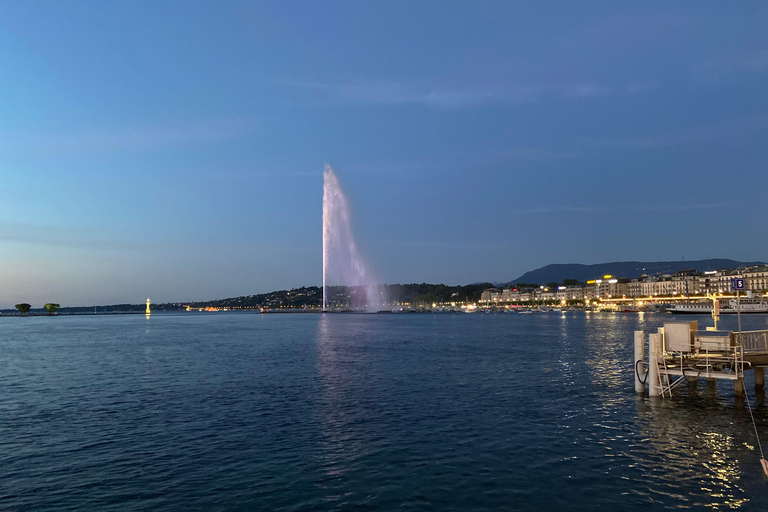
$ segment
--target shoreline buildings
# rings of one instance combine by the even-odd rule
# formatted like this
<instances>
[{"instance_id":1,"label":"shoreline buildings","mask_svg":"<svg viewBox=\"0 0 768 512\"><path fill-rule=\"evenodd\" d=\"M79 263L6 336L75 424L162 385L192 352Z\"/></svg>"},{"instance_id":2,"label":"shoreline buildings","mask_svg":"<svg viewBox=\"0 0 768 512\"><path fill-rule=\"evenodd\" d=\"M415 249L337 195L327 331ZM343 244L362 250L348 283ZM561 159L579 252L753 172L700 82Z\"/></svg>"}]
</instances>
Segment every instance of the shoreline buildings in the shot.
<instances>
[{"instance_id":1,"label":"shoreline buildings","mask_svg":"<svg viewBox=\"0 0 768 512\"><path fill-rule=\"evenodd\" d=\"M511 303L545 301L570 301L636 299L652 300L662 298L689 297L711 293L726 294L731 292L731 278L744 278L747 290L758 293L768 292L768 264L750 267L734 269L720 269L712 271L702 272L692 269L686 269L671 274L649 275L644 274L635 278L622 277L607 275L574 285L543 286L533 287L524 285L499 288L490 288L482 291L480 303Z\"/></svg>"}]
</instances>

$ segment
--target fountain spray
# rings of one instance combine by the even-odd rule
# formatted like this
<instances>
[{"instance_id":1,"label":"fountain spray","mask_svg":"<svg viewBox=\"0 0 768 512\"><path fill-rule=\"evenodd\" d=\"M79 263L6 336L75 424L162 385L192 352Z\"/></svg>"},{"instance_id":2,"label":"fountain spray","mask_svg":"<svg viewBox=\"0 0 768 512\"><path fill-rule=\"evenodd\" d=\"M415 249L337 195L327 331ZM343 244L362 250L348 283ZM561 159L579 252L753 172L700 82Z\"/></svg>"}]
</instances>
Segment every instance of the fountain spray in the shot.
<instances>
[{"instance_id":1,"label":"fountain spray","mask_svg":"<svg viewBox=\"0 0 768 512\"><path fill-rule=\"evenodd\" d=\"M364 293L363 305L357 309L376 310L383 306L384 301L379 291L377 282L360 254L352 231L350 207L334 171L330 165L325 164L324 172L323 203L323 311L327 311L329 306L328 287L336 286L359 287Z\"/></svg>"}]
</instances>

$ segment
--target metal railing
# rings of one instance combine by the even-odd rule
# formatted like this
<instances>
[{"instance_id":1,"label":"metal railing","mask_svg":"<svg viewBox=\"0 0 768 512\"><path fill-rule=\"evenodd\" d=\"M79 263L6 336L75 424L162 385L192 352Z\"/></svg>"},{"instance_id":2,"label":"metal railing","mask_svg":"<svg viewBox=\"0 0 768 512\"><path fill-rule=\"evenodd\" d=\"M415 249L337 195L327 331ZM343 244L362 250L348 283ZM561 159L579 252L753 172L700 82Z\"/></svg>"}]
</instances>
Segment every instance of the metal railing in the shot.
<instances>
[{"instance_id":1,"label":"metal railing","mask_svg":"<svg viewBox=\"0 0 768 512\"><path fill-rule=\"evenodd\" d=\"M734 333L739 343L744 349L746 353L764 352L768 353L768 330L761 330L759 331L742 331L741 336L739 340L739 333Z\"/></svg>"}]
</instances>

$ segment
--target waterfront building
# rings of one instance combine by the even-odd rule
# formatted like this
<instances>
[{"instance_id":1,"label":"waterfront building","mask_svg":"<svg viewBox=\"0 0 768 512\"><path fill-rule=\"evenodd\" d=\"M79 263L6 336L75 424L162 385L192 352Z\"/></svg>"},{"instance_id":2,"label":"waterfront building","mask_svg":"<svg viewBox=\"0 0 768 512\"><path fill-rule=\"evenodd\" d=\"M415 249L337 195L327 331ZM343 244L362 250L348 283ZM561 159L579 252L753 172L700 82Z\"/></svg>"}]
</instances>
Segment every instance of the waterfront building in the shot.
<instances>
[{"instance_id":1,"label":"waterfront building","mask_svg":"<svg viewBox=\"0 0 768 512\"><path fill-rule=\"evenodd\" d=\"M588 280L585 287L584 295L586 299L596 299L596 280Z\"/></svg>"},{"instance_id":2,"label":"waterfront building","mask_svg":"<svg viewBox=\"0 0 768 512\"><path fill-rule=\"evenodd\" d=\"M565 300L582 300L586 298L586 289L584 285L572 285L566 287L565 292Z\"/></svg>"},{"instance_id":3,"label":"waterfront building","mask_svg":"<svg viewBox=\"0 0 768 512\"><path fill-rule=\"evenodd\" d=\"M688 296L698 294L702 289L701 273L691 269L687 269L673 274L666 274L658 276L648 276L643 280L632 286L634 292L639 285L640 294L631 296L668 296L683 295Z\"/></svg>"},{"instance_id":4,"label":"waterfront building","mask_svg":"<svg viewBox=\"0 0 768 512\"><path fill-rule=\"evenodd\" d=\"M627 296L629 279L625 278L617 278L610 275L606 275L601 279L589 280L587 283L585 297L590 299L611 298L618 298Z\"/></svg>"},{"instance_id":5,"label":"waterfront building","mask_svg":"<svg viewBox=\"0 0 768 512\"><path fill-rule=\"evenodd\" d=\"M697 294L701 292L701 278L703 274L696 270L688 268L674 273L669 280L672 282L672 295L684 295L688 296Z\"/></svg>"},{"instance_id":6,"label":"waterfront building","mask_svg":"<svg viewBox=\"0 0 768 512\"><path fill-rule=\"evenodd\" d=\"M740 269L716 269L718 270L705 272L701 278L701 289L704 293L708 291L711 293L729 293L731 290L731 279L743 277Z\"/></svg>"},{"instance_id":7,"label":"waterfront building","mask_svg":"<svg viewBox=\"0 0 768 512\"><path fill-rule=\"evenodd\" d=\"M757 265L759 266L748 267L743 270L742 274L746 282L745 283L748 289L754 291L763 291L768 290L768 265Z\"/></svg>"},{"instance_id":8,"label":"waterfront building","mask_svg":"<svg viewBox=\"0 0 768 512\"><path fill-rule=\"evenodd\" d=\"M497 288L490 288L483 291L481 294L480 302L492 303L491 302L497 303L502 301L502 291Z\"/></svg>"},{"instance_id":9,"label":"waterfront building","mask_svg":"<svg viewBox=\"0 0 768 512\"><path fill-rule=\"evenodd\" d=\"M627 284L627 296L632 298L641 297L643 296L642 288L642 284L648 277L645 273L638 278L634 278L629 280Z\"/></svg>"},{"instance_id":10,"label":"waterfront building","mask_svg":"<svg viewBox=\"0 0 768 512\"><path fill-rule=\"evenodd\" d=\"M570 285L568 286L558 286L554 292L553 297L558 300L583 300L585 297L585 286L581 285Z\"/></svg>"},{"instance_id":11,"label":"waterfront building","mask_svg":"<svg viewBox=\"0 0 768 512\"><path fill-rule=\"evenodd\" d=\"M548 288L544 288L544 289L539 291L538 295L541 300L545 301L549 301L557 299L557 289L553 290Z\"/></svg>"},{"instance_id":12,"label":"waterfront building","mask_svg":"<svg viewBox=\"0 0 768 512\"><path fill-rule=\"evenodd\" d=\"M485 290L481 293L480 302L487 303L519 303L542 299L541 293L527 289L507 288L502 289L494 288L490 288Z\"/></svg>"},{"instance_id":13,"label":"waterfront building","mask_svg":"<svg viewBox=\"0 0 768 512\"><path fill-rule=\"evenodd\" d=\"M736 278L745 278L746 289L761 292L768 290L768 265L758 265L752 267L736 269L719 269L712 271L702 272L689 268L671 274L643 275L632 279L607 275L577 285L520 289L511 286L503 289L490 288L482 292L481 302L490 303L517 303L545 301L616 299L626 298L630 299L651 297L680 297L700 295L707 293L731 294L731 279Z\"/></svg>"},{"instance_id":14,"label":"waterfront building","mask_svg":"<svg viewBox=\"0 0 768 512\"><path fill-rule=\"evenodd\" d=\"M649 276L641 285L641 291L643 296L672 296L675 289L675 282L672 280L670 275L663 275L659 276Z\"/></svg>"}]
</instances>

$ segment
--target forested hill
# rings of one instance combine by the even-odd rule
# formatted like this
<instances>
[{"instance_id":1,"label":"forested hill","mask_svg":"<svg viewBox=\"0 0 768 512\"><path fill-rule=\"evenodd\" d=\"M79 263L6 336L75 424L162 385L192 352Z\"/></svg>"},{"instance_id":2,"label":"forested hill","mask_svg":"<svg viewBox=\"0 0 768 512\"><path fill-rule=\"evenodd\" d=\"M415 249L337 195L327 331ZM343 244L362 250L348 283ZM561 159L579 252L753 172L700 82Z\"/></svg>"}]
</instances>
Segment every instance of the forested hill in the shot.
<instances>
[{"instance_id":1,"label":"forested hill","mask_svg":"<svg viewBox=\"0 0 768 512\"><path fill-rule=\"evenodd\" d=\"M651 262L631 261L604 263L587 265L579 264L551 264L526 273L518 278L508 282L507 284L524 283L540 283L561 282L566 279L575 279L579 281L584 281L609 274L614 276L632 278L638 277L643 274L652 275L661 273L667 274L688 268L692 268L703 272L720 268L735 268L760 264L762 262L741 262L729 259L706 259L690 261L663 261Z\"/></svg>"},{"instance_id":2,"label":"forested hill","mask_svg":"<svg viewBox=\"0 0 768 512\"><path fill-rule=\"evenodd\" d=\"M280 307L293 308L316 308L322 306L322 287L311 286L287 290L274 291L270 293L207 301L186 303L193 308L209 307L242 309L249 308L276 308ZM410 303L416 300L424 302L478 301L483 290L491 286L491 283L480 283L463 286L450 286L442 284L416 283L400 284L382 285L389 302L406 302Z\"/></svg>"}]
</instances>

